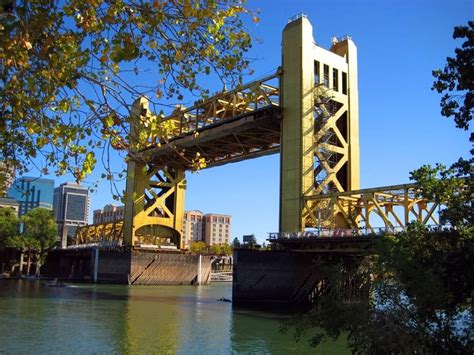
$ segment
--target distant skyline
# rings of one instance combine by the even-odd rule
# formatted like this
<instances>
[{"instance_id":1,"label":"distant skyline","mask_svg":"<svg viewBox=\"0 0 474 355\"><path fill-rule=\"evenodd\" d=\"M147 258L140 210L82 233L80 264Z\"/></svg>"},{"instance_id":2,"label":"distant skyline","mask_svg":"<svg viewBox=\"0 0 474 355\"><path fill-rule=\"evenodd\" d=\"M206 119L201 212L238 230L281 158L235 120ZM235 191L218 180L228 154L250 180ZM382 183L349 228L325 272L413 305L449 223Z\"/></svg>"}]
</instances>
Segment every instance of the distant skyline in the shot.
<instances>
[{"instance_id":1,"label":"distant skyline","mask_svg":"<svg viewBox=\"0 0 474 355\"><path fill-rule=\"evenodd\" d=\"M253 77L246 78L246 82L275 71L281 62L281 33L289 18L299 13L305 13L312 24L316 43L325 48L330 48L331 36L350 35L358 48L361 184L363 188L405 183L409 181L409 172L425 164L442 163L448 165L469 153L469 133L455 128L453 121L441 116L439 104L441 96L431 89L433 79L431 71L445 66L446 56L454 56L454 49L462 43L452 39L453 28L473 18L474 11L472 1L394 1L390 2L370 1L284 1L250 0L247 7L260 9L260 24L248 24L250 30L260 41L255 41L249 56L255 59L251 65L254 72ZM254 233L260 243L267 237L266 233L278 231L279 199L279 154L187 174L187 185L185 209L232 215L232 238ZM121 204L113 200L107 181L101 181L99 190L91 194L91 210L99 209L109 203ZM86 186L100 179L101 172L99 164L93 175L84 182ZM57 185L74 179L69 176L60 177L44 176L55 179ZM219 88L219 82L209 82L209 88ZM115 165L120 166L122 162L116 157Z\"/></svg>"}]
</instances>

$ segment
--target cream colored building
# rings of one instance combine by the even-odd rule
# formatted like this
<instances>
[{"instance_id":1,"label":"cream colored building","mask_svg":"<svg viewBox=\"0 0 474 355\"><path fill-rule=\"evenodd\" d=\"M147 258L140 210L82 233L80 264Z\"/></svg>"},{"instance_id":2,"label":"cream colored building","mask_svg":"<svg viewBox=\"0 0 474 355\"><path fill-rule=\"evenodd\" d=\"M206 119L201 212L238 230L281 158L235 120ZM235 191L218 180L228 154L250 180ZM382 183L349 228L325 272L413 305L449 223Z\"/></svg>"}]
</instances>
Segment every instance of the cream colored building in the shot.
<instances>
[{"instance_id":1,"label":"cream colored building","mask_svg":"<svg viewBox=\"0 0 474 355\"><path fill-rule=\"evenodd\" d=\"M0 197L0 208L9 208L13 209L16 213L18 216L19 210L19 202L12 198Z\"/></svg>"},{"instance_id":2,"label":"cream colored building","mask_svg":"<svg viewBox=\"0 0 474 355\"><path fill-rule=\"evenodd\" d=\"M200 211L194 210L192 211L185 211L184 215L183 224L183 239L182 241L184 248L189 248L192 242L197 241L203 241L203 220L204 214Z\"/></svg>"},{"instance_id":3,"label":"cream colored building","mask_svg":"<svg viewBox=\"0 0 474 355\"><path fill-rule=\"evenodd\" d=\"M185 211L183 225L183 248L189 248L193 241L202 241L209 245L218 244L231 243L231 215L213 214L204 214L200 211L195 210L191 211Z\"/></svg>"},{"instance_id":4,"label":"cream colored building","mask_svg":"<svg viewBox=\"0 0 474 355\"><path fill-rule=\"evenodd\" d=\"M230 244L231 240L231 215L213 214L207 214L204 216L203 231L204 237L203 241L208 245L219 244Z\"/></svg>"},{"instance_id":5,"label":"cream colored building","mask_svg":"<svg viewBox=\"0 0 474 355\"><path fill-rule=\"evenodd\" d=\"M93 210L93 224L108 223L123 220L124 216L124 206L118 206L111 204L106 204L103 209Z\"/></svg>"},{"instance_id":6,"label":"cream colored building","mask_svg":"<svg viewBox=\"0 0 474 355\"><path fill-rule=\"evenodd\" d=\"M14 167L7 167L7 166L4 162L0 161L0 197L5 197L7 194L7 192L12 184L15 175L15 171Z\"/></svg>"}]
</instances>

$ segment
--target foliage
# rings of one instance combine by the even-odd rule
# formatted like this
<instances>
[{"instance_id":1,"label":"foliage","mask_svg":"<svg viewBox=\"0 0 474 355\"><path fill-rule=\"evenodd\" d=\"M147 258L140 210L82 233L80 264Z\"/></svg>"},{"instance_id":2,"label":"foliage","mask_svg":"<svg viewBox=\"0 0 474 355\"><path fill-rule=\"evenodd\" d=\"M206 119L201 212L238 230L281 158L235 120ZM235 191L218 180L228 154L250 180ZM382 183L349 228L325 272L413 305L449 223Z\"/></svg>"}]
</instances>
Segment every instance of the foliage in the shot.
<instances>
[{"instance_id":1,"label":"foliage","mask_svg":"<svg viewBox=\"0 0 474 355\"><path fill-rule=\"evenodd\" d=\"M16 211L10 208L0 208L0 248L9 247L17 247L19 240L19 220Z\"/></svg>"},{"instance_id":2,"label":"foliage","mask_svg":"<svg viewBox=\"0 0 474 355\"><path fill-rule=\"evenodd\" d=\"M447 63L443 69L433 71L433 76L437 79L434 83L432 89L444 94L441 100L441 115L448 117L453 117L457 127L465 130L469 130L469 124L472 118L472 113L474 102L474 21L469 21L467 26L458 26L454 28L453 39L464 39L462 46L455 49L456 57L447 57Z\"/></svg>"},{"instance_id":3,"label":"foliage","mask_svg":"<svg viewBox=\"0 0 474 355\"><path fill-rule=\"evenodd\" d=\"M254 16L243 5L242 0L147 0L69 0L61 1L27 0L6 1L0 3L0 159L24 172L35 166L46 175L51 167L58 176L70 171L79 182L92 172L99 158L106 166L106 179L117 177L108 164L110 148L126 152L131 140L140 138L130 136L128 120L132 99L147 94L154 105L172 99L183 100L186 91L199 98L209 93L200 84L209 75L217 75L225 85L239 82L249 63L244 54L251 46L250 37L243 24L242 15ZM149 123L147 129L166 136L159 119ZM35 157L41 157L44 164L37 167Z\"/></svg>"},{"instance_id":4,"label":"foliage","mask_svg":"<svg viewBox=\"0 0 474 355\"><path fill-rule=\"evenodd\" d=\"M233 247L230 245L226 243L220 245L221 249L221 254L226 255L231 255L233 252Z\"/></svg>"},{"instance_id":5,"label":"foliage","mask_svg":"<svg viewBox=\"0 0 474 355\"><path fill-rule=\"evenodd\" d=\"M430 200L445 206L440 212L441 225L447 224L459 230L468 229L472 231L474 223L474 212L472 208L473 178L471 175L471 171L472 158L470 161L461 159L449 168L437 163L435 167L428 165L424 165L420 168L410 173L410 179L415 180L421 189L419 195Z\"/></svg>"},{"instance_id":6,"label":"foliage","mask_svg":"<svg viewBox=\"0 0 474 355\"><path fill-rule=\"evenodd\" d=\"M241 244L238 238L236 236L233 240L232 244L233 248L240 248Z\"/></svg>"},{"instance_id":7,"label":"foliage","mask_svg":"<svg viewBox=\"0 0 474 355\"><path fill-rule=\"evenodd\" d=\"M196 241L191 244L189 249L190 251L191 252L201 254L205 252L207 250L207 246L204 242L200 241Z\"/></svg>"},{"instance_id":8,"label":"foliage","mask_svg":"<svg viewBox=\"0 0 474 355\"><path fill-rule=\"evenodd\" d=\"M222 249L220 245L218 244L213 244L212 246L211 244L210 251L212 253L218 255L222 254Z\"/></svg>"},{"instance_id":9,"label":"foliage","mask_svg":"<svg viewBox=\"0 0 474 355\"><path fill-rule=\"evenodd\" d=\"M42 255L49 249L55 245L57 241L57 225L52 211L42 208L36 208L31 210L25 215L21 219L24 224L24 232L22 238L25 247L31 248L37 251Z\"/></svg>"},{"instance_id":10,"label":"foliage","mask_svg":"<svg viewBox=\"0 0 474 355\"><path fill-rule=\"evenodd\" d=\"M474 345L470 332L474 324L474 316L472 312L472 286L474 282L474 253L473 234L462 235L456 230L432 231L419 224L412 224L406 233L383 237L379 242L377 256L367 257L365 267L354 270L350 277L353 283L344 283L347 273L341 273L341 267L322 267L317 269L321 272L326 272L330 285L308 314L295 319L284 327L284 332L294 328L294 336L298 339L304 334L311 333L311 346L317 346L326 338L336 339L341 336L346 337L351 351L356 354L442 353L467 354ZM371 286L371 296L364 295L356 301L347 299L347 294L351 294L350 286L358 288L365 283Z\"/></svg>"},{"instance_id":11,"label":"foliage","mask_svg":"<svg viewBox=\"0 0 474 355\"><path fill-rule=\"evenodd\" d=\"M222 243L224 244L213 244L210 248L211 253L218 255L231 255L233 251L233 250L232 246L226 243Z\"/></svg>"}]
</instances>

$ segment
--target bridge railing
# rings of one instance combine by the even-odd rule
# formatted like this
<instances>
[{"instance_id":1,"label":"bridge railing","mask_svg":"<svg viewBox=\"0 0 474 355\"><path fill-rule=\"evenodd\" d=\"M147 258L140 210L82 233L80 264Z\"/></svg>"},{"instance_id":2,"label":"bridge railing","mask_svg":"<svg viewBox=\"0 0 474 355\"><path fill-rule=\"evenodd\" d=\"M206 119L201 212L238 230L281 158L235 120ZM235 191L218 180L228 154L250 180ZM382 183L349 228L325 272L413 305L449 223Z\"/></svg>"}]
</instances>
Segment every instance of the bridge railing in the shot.
<instances>
[{"instance_id":1,"label":"bridge railing","mask_svg":"<svg viewBox=\"0 0 474 355\"><path fill-rule=\"evenodd\" d=\"M364 227L362 228L315 228L309 231L289 233L290 232L274 232L268 233L268 240L296 238L314 238L347 237L372 236L379 236L389 234L397 234L406 231L406 227L396 226L398 227L373 227L369 229ZM436 227L436 225L429 225L429 227Z\"/></svg>"},{"instance_id":2,"label":"bridge railing","mask_svg":"<svg viewBox=\"0 0 474 355\"><path fill-rule=\"evenodd\" d=\"M394 235L400 233L405 232L408 228L399 226L397 227L388 227L356 228L337 228L333 229L329 228L317 228L307 231L294 233L282 232L274 232L268 233L268 240L298 238L331 238L348 237L371 236L378 236L390 234ZM439 225L431 224L426 227L435 228Z\"/></svg>"}]
</instances>

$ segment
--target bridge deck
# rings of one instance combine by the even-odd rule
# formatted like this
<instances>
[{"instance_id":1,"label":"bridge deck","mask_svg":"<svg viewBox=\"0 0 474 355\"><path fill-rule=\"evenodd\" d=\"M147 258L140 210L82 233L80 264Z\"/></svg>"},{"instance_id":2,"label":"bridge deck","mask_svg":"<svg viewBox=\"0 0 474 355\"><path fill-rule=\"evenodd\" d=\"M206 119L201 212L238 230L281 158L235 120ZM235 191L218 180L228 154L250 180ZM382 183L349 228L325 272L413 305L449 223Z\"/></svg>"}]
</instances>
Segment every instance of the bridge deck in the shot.
<instances>
[{"instance_id":1,"label":"bridge deck","mask_svg":"<svg viewBox=\"0 0 474 355\"><path fill-rule=\"evenodd\" d=\"M155 165L174 165L190 169L193 161L197 154L206 160L207 168L241 160L277 153L280 147L280 122L281 116L280 107L273 105L269 105L250 112L244 113L178 136L171 139L168 144L148 148L140 153L145 160L152 160Z\"/></svg>"},{"instance_id":2,"label":"bridge deck","mask_svg":"<svg viewBox=\"0 0 474 355\"><path fill-rule=\"evenodd\" d=\"M169 137L158 136L150 130L147 140L148 144L146 148L134 154L134 158L158 166L173 166L193 170L197 159L205 159L206 167L210 167L278 152L280 144L280 129L281 111L279 81L280 71L273 74L240 87L228 92L221 92L207 99L197 101L194 106L187 108L178 107L167 117L161 120L148 110L148 105L141 113L141 119L136 122L144 122L143 128L139 125L134 128L142 132L147 132L147 122L150 120L170 129Z\"/></svg>"}]
</instances>

